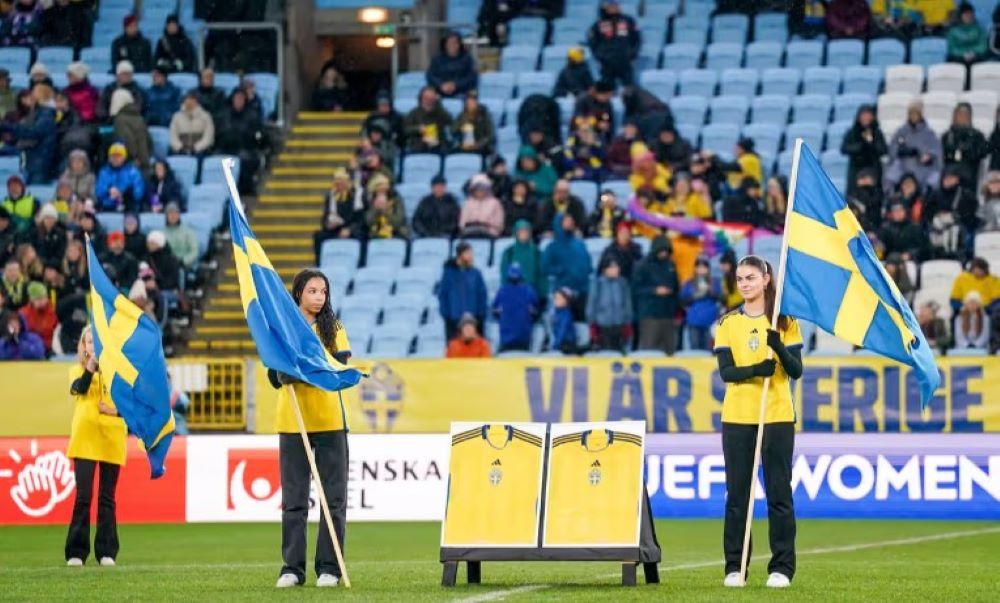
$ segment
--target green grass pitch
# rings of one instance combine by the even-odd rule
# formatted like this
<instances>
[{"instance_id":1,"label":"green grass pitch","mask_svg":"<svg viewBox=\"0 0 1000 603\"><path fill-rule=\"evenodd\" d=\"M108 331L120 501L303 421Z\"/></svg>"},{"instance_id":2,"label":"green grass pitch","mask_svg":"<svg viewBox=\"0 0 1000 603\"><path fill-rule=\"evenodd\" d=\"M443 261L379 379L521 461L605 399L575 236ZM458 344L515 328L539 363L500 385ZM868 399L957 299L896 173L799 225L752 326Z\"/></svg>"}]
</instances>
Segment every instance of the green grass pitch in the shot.
<instances>
[{"instance_id":1,"label":"green grass pitch","mask_svg":"<svg viewBox=\"0 0 1000 603\"><path fill-rule=\"evenodd\" d=\"M559 600L588 601L673 599L681 601L758 600L829 601L995 601L1000 565L1000 524L985 522L886 521L838 521L800 520L798 536L798 573L789 591L775 592L765 588L766 521L755 524L757 554L751 567L750 585L742 590L722 588L721 522L714 520L658 520L657 531L664 554L660 585L619 586L620 566L612 563L483 563L483 584L441 588L438 554L439 525L435 523L365 523L349 525L347 548L348 570L354 586L350 589L315 589L311 566L306 587L278 591L273 586L280 568L279 525L267 524L128 525L120 527L122 548L116 568L100 568L91 557L83 569L63 566L64 527L0 527L0 600L25 601L75 600L212 601L249 601L327 597L369 601L496 601ZM310 524L310 552L314 542L315 524Z\"/></svg>"}]
</instances>

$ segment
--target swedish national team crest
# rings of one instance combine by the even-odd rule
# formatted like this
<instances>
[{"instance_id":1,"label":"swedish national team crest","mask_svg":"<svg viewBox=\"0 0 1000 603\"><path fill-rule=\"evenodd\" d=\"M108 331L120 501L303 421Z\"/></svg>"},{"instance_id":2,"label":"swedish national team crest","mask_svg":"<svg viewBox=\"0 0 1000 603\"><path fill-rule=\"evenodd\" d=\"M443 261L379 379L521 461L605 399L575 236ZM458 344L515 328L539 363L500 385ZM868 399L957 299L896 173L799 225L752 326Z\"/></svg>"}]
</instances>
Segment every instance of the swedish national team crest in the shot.
<instances>
[{"instance_id":1,"label":"swedish national team crest","mask_svg":"<svg viewBox=\"0 0 1000 603\"><path fill-rule=\"evenodd\" d=\"M491 486L498 486L501 482L503 478L503 473L500 459L495 459L491 465L491 469L489 473L489 481Z\"/></svg>"},{"instance_id":2,"label":"swedish national team crest","mask_svg":"<svg viewBox=\"0 0 1000 603\"><path fill-rule=\"evenodd\" d=\"M760 346L760 341L757 327L751 331L751 335L748 339L748 346L752 352L756 352Z\"/></svg>"},{"instance_id":3,"label":"swedish national team crest","mask_svg":"<svg viewBox=\"0 0 1000 603\"><path fill-rule=\"evenodd\" d=\"M377 363L372 368L370 378L364 380L359 384L361 409L372 430L376 432L390 432L396 419L402 411L403 405L404 383L387 363Z\"/></svg>"},{"instance_id":4,"label":"swedish national team crest","mask_svg":"<svg viewBox=\"0 0 1000 603\"><path fill-rule=\"evenodd\" d=\"M595 460L591 465L591 468L588 474L588 480L591 486L595 486L599 485L601 481L602 477L602 470L601 465L599 461Z\"/></svg>"}]
</instances>

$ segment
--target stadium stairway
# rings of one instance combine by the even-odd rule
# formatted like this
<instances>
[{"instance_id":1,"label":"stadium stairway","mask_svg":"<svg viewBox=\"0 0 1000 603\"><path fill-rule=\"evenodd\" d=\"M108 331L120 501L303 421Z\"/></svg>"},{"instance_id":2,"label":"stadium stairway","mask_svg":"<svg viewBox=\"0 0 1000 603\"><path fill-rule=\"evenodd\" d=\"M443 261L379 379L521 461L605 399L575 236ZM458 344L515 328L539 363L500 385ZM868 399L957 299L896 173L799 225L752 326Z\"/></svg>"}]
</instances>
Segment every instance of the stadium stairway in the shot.
<instances>
[{"instance_id":1,"label":"stadium stairway","mask_svg":"<svg viewBox=\"0 0 1000 603\"><path fill-rule=\"evenodd\" d=\"M275 269L281 276L289 290L294 275L304 267L314 265L312 235L318 228L321 220L325 195L329 188L333 170L338 166L347 164L356 144L364 113L300 112L297 117L274 166L259 188L256 203L247 207L251 225ZM254 353L255 349L244 319L235 267L232 260L231 243L227 240L219 248L217 277L205 292L204 311L194 324L194 330L185 351L190 354L215 353Z\"/></svg>"}]
</instances>

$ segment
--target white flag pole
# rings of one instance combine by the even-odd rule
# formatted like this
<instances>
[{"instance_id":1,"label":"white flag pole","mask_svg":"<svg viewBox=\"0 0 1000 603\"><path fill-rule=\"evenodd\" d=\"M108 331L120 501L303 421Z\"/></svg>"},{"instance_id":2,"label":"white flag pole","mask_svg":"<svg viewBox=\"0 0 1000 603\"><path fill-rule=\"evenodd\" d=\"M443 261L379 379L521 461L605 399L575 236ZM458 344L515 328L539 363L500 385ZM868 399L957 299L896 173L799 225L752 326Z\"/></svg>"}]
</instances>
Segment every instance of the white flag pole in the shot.
<instances>
[{"instance_id":1,"label":"white flag pole","mask_svg":"<svg viewBox=\"0 0 1000 603\"><path fill-rule=\"evenodd\" d=\"M745 525L741 559L740 574L741 581L745 586L749 557L749 549L755 500L755 489L761 454L766 412L766 406L770 382L770 377L765 377L761 393L753 467L750 479L749 497ZM795 142L790 178L789 195L786 211L777 277L775 301L771 318L771 329L776 330L779 317L784 285L785 269L788 247L788 229L795 198L797 177L803 139L797 138ZM767 359L772 359L774 355L773 349L768 346Z\"/></svg>"}]
</instances>

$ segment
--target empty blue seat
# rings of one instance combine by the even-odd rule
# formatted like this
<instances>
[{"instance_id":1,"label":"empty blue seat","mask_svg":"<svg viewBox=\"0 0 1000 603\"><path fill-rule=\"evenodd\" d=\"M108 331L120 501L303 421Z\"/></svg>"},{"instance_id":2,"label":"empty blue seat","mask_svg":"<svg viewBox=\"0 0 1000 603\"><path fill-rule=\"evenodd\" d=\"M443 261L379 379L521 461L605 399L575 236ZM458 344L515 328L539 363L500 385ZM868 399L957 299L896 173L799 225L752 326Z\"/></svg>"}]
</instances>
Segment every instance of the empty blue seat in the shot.
<instances>
[{"instance_id":1,"label":"empty blue seat","mask_svg":"<svg viewBox=\"0 0 1000 603\"><path fill-rule=\"evenodd\" d=\"M366 266L384 265L389 266L394 270L402 267L404 263L406 254L406 241L399 239L373 239L368 242L366 261Z\"/></svg>"},{"instance_id":2,"label":"empty blue seat","mask_svg":"<svg viewBox=\"0 0 1000 603\"><path fill-rule=\"evenodd\" d=\"M414 334L413 333L403 334L393 331L388 332L380 329L375 331L372 336L369 355L373 357L390 359L393 358L402 358L408 356Z\"/></svg>"},{"instance_id":3,"label":"empty blue seat","mask_svg":"<svg viewBox=\"0 0 1000 603\"><path fill-rule=\"evenodd\" d=\"M632 188L628 181L607 181L601 184L601 190L609 190L614 194L618 206L622 207L626 207L632 194Z\"/></svg>"},{"instance_id":4,"label":"empty blue seat","mask_svg":"<svg viewBox=\"0 0 1000 603\"><path fill-rule=\"evenodd\" d=\"M506 125L517 125L518 121L518 114L521 104L523 104L525 97L517 97L519 98L509 99L504 102L504 112Z\"/></svg>"},{"instance_id":5,"label":"empty blue seat","mask_svg":"<svg viewBox=\"0 0 1000 603\"><path fill-rule=\"evenodd\" d=\"M762 39L758 36L758 41L753 42L748 45L745 50L745 64L746 68L761 69L775 68L780 66L784 47L783 43L770 40L766 38Z\"/></svg>"},{"instance_id":6,"label":"empty blue seat","mask_svg":"<svg viewBox=\"0 0 1000 603\"><path fill-rule=\"evenodd\" d=\"M198 78L195 74L189 73L173 73L169 75L169 81L179 88L182 95L198 87L199 83Z\"/></svg>"},{"instance_id":7,"label":"empty blue seat","mask_svg":"<svg viewBox=\"0 0 1000 603\"><path fill-rule=\"evenodd\" d=\"M170 137L169 132L169 128L164 126L149 126L148 129L152 142L155 156L163 157L169 154L169 141Z\"/></svg>"},{"instance_id":8,"label":"empty blue seat","mask_svg":"<svg viewBox=\"0 0 1000 603\"><path fill-rule=\"evenodd\" d=\"M821 94L831 96L835 95L840 91L841 75L841 69L838 67L810 67L804 70L802 85L802 90L803 94Z\"/></svg>"},{"instance_id":9,"label":"empty blue seat","mask_svg":"<svg viewBox=\"0 0 1000 603\"><path fill-rule=\"evenodd\" d=\"M786 146L789 150L782 151L779 155L777 161L777 173L787 177L790 175L793 154L794 140L786 141Z\"/></svg>"},{"instance_id":10,"label":"empty blue seat","mask_svg":"<svg viewBox=\"0 0 1000 603\"><path fill-rule=\"evenodd\" d=\"M445 157L444 166L444 173L450 181L458 183L463 183L477 173L482 172L482 155L475 153L454 153Z\"/></svg>"},{"instance_id":11,"label":"empty blue seat","mask_svg":"<svg viewBox=\"0 0 1000 603\"><path fill-rule=\"evenodd\" d=\"M375 328L378 317L378 309L373 307L356 306L352 303L342 309L338 317L341 322L351 335L353 341L355 332L359 331L364 332L370 332ZM343 301L349 299L345 297Z\"/></svg>"},{"instance_id":12,"label":"empty blue seat","mask_svg":"<svg viewBox=\"0 0 1000 603\"><path fill-rule=\"evenodd\" d=\"M31 57L31 50L23 47L4 47L0 49L0 68L6 69L11 73L26 73L29 68L29 64Z\"/></svg>"},{"instance_id":13,"label":"empty blue seat","mask_svg":"<svg viewBox=\"0 0 1000 603\"><path fill-rule=\"evenodd\" d=\"M663 51L663 68L677 70L698 68L701 52L701 45L686 43L674 43L666 46Z\"/></svg>"},{"instance_id":14,"label":"empty blue seat","mask_svg":"<svg viewBox=\"0 0 1000 603\"><path fill-rule=\"evenodd\" d=\"M508 72L489 72L480 74L478 84L478 91L480 98L505 99L513 97L515 78L515 74Z\"/></svg>"},{"instance_id":15,"label":"empty blue seat","mask_svg":"<svg viewBox=\"0 0 1000 603\"><path fill-rule=\"evenodd\" d=\"M480 107L487 112L491 120L494 130L500 128L504 114L505 99L489 98L480 98L479 101Z\"/></svg>"},{"instance_id":16,"label":"empty blue seat","mask_svg":"<svg viewBox=\"0 0 1000 603\"><path fill-rule=\"evenodd\" d=\"M763 71L761 79L761 94L766 95L778 95L790 97L797 95L801 77L801 73L799 69L791 68L770 68Z\"/></svg>"},{"instance_id":17,"label":"empty blue seat","mask_svg":"<svg viewBox=\"0 0 1000 603\"><path fill-rule=\"evenodd\" d=\"M585 42L590 24L581 20L576 20L569 18L561 18L553 21L552 44L562 45L571 44L581 44Z\"/></svg>"},{"instance_id":18,"label":"empty blue seat","mask_svg":"<svg viewBox=\"0 0 1000 603\"><path fill-rule=\"evenodd\" d=\"M567 54L571 46L560 46L554 45L543 48L541 54L541 70L555 74L559 72L567 63ZM584 47L586 61L590 59L590 53L588 47Z\"/></svg>"},{"instance_id":19,"label":"empty blue seat","mask_svg":"<svg viewBox=\"0 0 1000 603\"><path fill-rule=\"evenodd\" d=\"M758 72L754 69L727 69L722 72L720 80L720 95L735 95L744 96L749 98L755 96L758 83Z\"/></svg>"},{"instance_id":20,"label":"empty blue seat","mask_svg":"<svg viewBox=\"0 0 1000 603\"><path fill-rule=\"evenodd\" d=\"M375 307L381 306L382 299L390 294L394 281L394 275L403 262L399 261L400 266L392 266L385 264L373 265L370 261L366 267L358 269L353 278L353 290L354 294L362 293L379 295L379 300Z\"/></svg>"},{"instance_id":21,"label":"empty blue seat","mask_svg":"<svg viewBox=\"0 0 1000 603\"><path fill-rule=\"evenodd\" d=\"M406 72L398 74L395 82L393 96L397 102L402 99L411 100L415 100L419 92L426 84L426 76L425 72Z\"/></svg>"},{"instance_id":22,"label":"empty blue seat","mask_svg":"<svg viewBox=\"0 0 1000 603\"><path fill-rule=\"evenodd\" d=\"M492 246L492 242L488 239L461 239L470 245L473 253L473 259L474 265L481 269L483 269L491 264ZM456 244L460 241L457 240L453 242Z\"/></svg>"},{"instance_id":23,"label":"empty blue seat","mask_svg":"<svg viewBox=\"0 0 1000 603\"><path fill-rule=\"evenodd\" d=\"M508 40L509 44L541 46L544 41L546 29L546 23L544 19L533 17L519 17L509 21Z\"/></svg>"},{"instance_id":24,"label":"empty blue seat","mask_svg":"<svg viewBox=\"0 0 1000 603\"><path fill-rule=\"evenodd\" d=\"M181 155L169 155L166 159L168 164L171 168L177 181L184 187L185 191L190 191L196 181L198 170L198 160L196 157Z\"/></svg>"},{"instance_id":25,"label":"empty blue seat","mask_svg":"<svg viewBox=\"0 0 1000 603\"><path fill-rule=\"evenodd\" d=\"M844 136L848 130L853 126L853 117L849 120L838 120L828 125L826 133L826 141L825 145L827 149L840 149Z\"/></svg>"},{"instance_id":26,"label":"empty blue seat","mask_svg":"<svg viewBox=\"0 0 1000 603\"><path fill-rule=\"evenodd\" d=\"M807 123L814 123L824 125L829 122L832 106L832 102L829 96L819 95L801 95L794 98L792 102L792 122Z\"/></svg>"},{"instance_id":27,"label":"empty blue seat","mask_svg":"<svg viewBox=\"0 0 1000 603\"><path fill-rule=\"evenodd\" d=\"M426 183L416 182L405 182L399 184L394 188L404 203L404 210L408 221L411 220L420 201L429 191Z\"/></svg>"},{"instance_id":28,"label":"empty blue seat","mask_svg":"<svg viewBox=\"0 0 1000 603\"><path fill-rule=\"evenodd\" d=\"M661 48L666 41L667 35L667 22L666 18L658 18L655 16L650 17L647 11L647 15L636 19L637 26L642 33L642 37L643 43L649 42L651 44L655 44Z\"/></svg>"},{"instance_id":29,"label":"empty blue seat","mask_svg":"<svg viewBox=\"0 0 1000 603\"><path fill-rule=\"evenodd\" d=\"M945 62L947 58L947 43L944 38L936 37L923 37L913 39L910 44L910 63L920 65L927 67L931 65Z\"/></svg>"},{"instance_id":30,"label":"empty blue seat","mask_svg":"<svg viewBox=\"0 0 1000 603\"><path fill-rule=\"evenodd\" d=\"M703 127L701 131L701 147L712 151L724 159L729 160L733 157L733 148L740 134L740 126L733 124L710 124Z\"/></svg>"},{"instance_id":31,"label":"empty blue seat","mask_svg":"<svg viewBox=\"0 0 1000 603\"><path fill-rule=\"evenodd\" d=\"M677 124L681 124L699 126L704 123L708 107L708 103L706 98L702 96L677 96L669 100L669 106ZM696 136L688 140L693 143L697 138Z\"/></svg>"},{"instance_id":32,"label":"empty blue seat","mask_svg":"<svg viewBox=\"0 0 1000 603\"><path fill-rule=\"evenodd\" d=\"M754 19L754 39L758 41L767 40L779 40L784 41L787 37L788 33L787 20L787 14L780 12L767 12L757 14Z\"/></svg>"},{"instance_id":33,"label":"empty blue seat","mask_svg":"<svg viewBox=\"0 0 1000 603\"><path fill-rule=\"evenodd\" d=\"M203 157L201 164L201 170L199 182L203 184L226 184L224 172L222 168L222 161L225 159L231 159L235 162L232 169L234 179L238 181L240 172L240 161L238 157L229 155L219 154Z\"/></svg>"},{"instance_id":34,"label":"empty blue seat","mask_svg":"<svg viewBox=\"0 0 1000 603\"><path fill-rule=\"evenodd\" d=\"M431 359L445 357L447 343L442 332L438 334L422 334L417 338L415 357Z\"/></svg>"},{"instance_id":35,"label":"empty blue seat","mask_svg":"<svg viewBox=\"0 0 1000 603\"><path fill-rule=\"evenodd\" d=\"M591 181L587 181L575 180L570 183L570 193L576 196L582 201L588 215L592 212L596 204L598 192L598 188L597 184Z\"/></svg>"},{"instance_id":36,"label":"empty blue seat","mask_svg":"<svg viewBox=\"0 0 1000 603\"><path fill-rule=\"evenodd\" d=\"M766 123L782 125L787 123L791 102L788 96L774 95L763 95L754 98L751 104L751 108L752 116L751 121L755 123Z\"/></svg>"},{"instance_id":37,"label":"empty blue seat","mask_svg":"<svg viewBox=\"0 0 1000 603\"><path fill-rule=\"evenodd\" d=\"M818 155L822 148L824 133L824 126L813 123L792 123L787 128L785 132L785 149L794 149L794 143L796 138L802 138L814 155Z\"/></svg>"},{"instance_id":38,"label":"empty blue seat","mask_svg":"<svg viewBox=\"0 0 1000 603\"><path fill-rule=\"evenodd\" d=\"M324 267L327 266L343 266L352 268L356 268L360 257L360 242L355 239L331 239L323 242L320 254L320 265ZM348 271L353 275L353 270Z\"/></svg>"},{"instance_id":39,"label":"empty blue seat","mask_svg":"<svg viewBox=\"0 0 1000 603\"><path fill-rule=\"evenodd\" d=\"M749 109L749 102L748 97L744 96L721 96L713 98L710 102L710 122L713 124L728 124L741 125L745 123Z\"/></svg>"},{"instance_id":40,"label":"empty blue seat","mask_svg":"<svg viewBox=\"0 0 1000 603\"><path fill-rule=\"evenodd\" d=\"M444 98L440 100L443 109L449 113L453 117L457 117L462 110L462 101L458 98Z\"/></svg>"},{"instance_id":41,"label":"empty blue seat","mask_svg":"<svg viewBox=\"0 0 1000 603\"><path fill-rule=\"evenodd\" d=\"M676 71L665 69L663 70L648 70L641 72L639 79L641 86L664 101L674 96L677 83L677 78Z\"/></svg>"},{"instance_id":42,"label":"empty blue seat","mask_svg":"<svg viewBox=\"0 0 1000 603\"><path fill-rule=\"evenodd\" d=\"M868 94L874 96L879 94L883 76L883 71L880 67L866 66L854 66L845 68L843 74L843 90L847 92Z\"/></svg>"},{"instance_id":43,"label":"empty blue seat","mask_svg":"<svg viewBox=\"0 0 1000 603\"><path fill-rule=\"evenodd\" d=\"M742 127L742 135L755 141L755 148L757 153L762 156L773 157L777 155L780 145L783 132L783 126L778 126L768 123L751 123Z\"/></svg>"},{"instance_id":44,"label":"empty blue seat","mask_svg":"<svg viewBox=\"0 0 1000 603\"><path fill-rule=\"evenodd\" d=\"M101 47L91 46L93 47L83 48L80 52L80 60L85 63L90 67L92 73L107 73L111 71L111 66L110 53L108 47Z\"/></svg>"},{"instance_id":45,"label":"empty blue seat","mask_svg":"<svg viewBox=\"0 0 1000 603\"><path fill-rule=\"evenodd\" d=\"M699 47L703 47L706 43L709 23L705 17L686 16L674 18L673 23L672 42L693 44Z\"/></svg>"},{"instance_id":46,"label":"empty blue seat","mask_svg":"<svg viewBox=\"0 0 1000 603\"><path fill-rule=\"evenodd\" d=\"M823 42L816 40L793 40L786 45L785 54L785 66L803 69L813 66L817 66L822 63L823 47Z\"/></svg>"},{"instance_id":47,"label":"empty blue seat","mask_svg":"<svg viewBox=\"0 0 1000 603\"><path fill-rule=\"evenodd\" d=\"M837 39L829 42L827 46L827 58L826 63L828 66L843 67L862 64L864 60L864 42L857 39Z\"/></svg>"},{"instance_id":48,"label":"empty blue seat","mask_svg":"<svg viewBox=\"0 0 1000 603\"><path fill-rule=\"evenodd\" d=\"M847 156L843 155L838 148L824 151L821 156L821 163L824 170L840 191L844 191L847 176L848 160Z\"/></svg>"},{"instance_id":49,"label":"empty blue seat","mask_svg":"<svg viewBox=\"0 0 1000 603\"><path fill-rule=\"evenodd\" d=\"M65 74L67 66L73 61L74 51L73 47L59 46L39 47L36 60L46 65L50 74Z\"/></svg>"},{"instance_id":50,"label":"empty blue seat","mask_svg":"<svg viewBox=\"0 0 1000 603\"><path fill-rule=\"evenodd\" d=\"M639 71L650 69L657 69L659 65L663 47L662 43L644 38L640 47L638 55L634 63L635 68Z\"/></svg>"},{"instance_id":51,"label":"empty blue seat","mask_svg":"<svg viewBox=\"0 0 1000 603\"><path fill-rule=\"evenodd\" d=\"M281 92L280 80L276 74L265 72L255 72L249 73L244 76L255 84L261 102L264 115L268 119L276 113L277 106Z\"/></svg>"},{"instance_id":52,"label":"empty blue seat","mask_svg":"<svg viewBox=\"0 0 1000 603\"><path fill-rule=\"evenodd\" d=\"M239 86L240 82L240 76L235 73L217 72L214 77L216 86L225 92L227 96Z\"/></svg>"},{"instance_id":53,"label":"empty blue seat","mask_svg":"<svg viewBox=\"0 0 1000 603\"><path fill-rule=\"evenodd\" d=\"M450 252L450 240L443 238L420 238L413 241L410 252L410 266L418 267L425 266L433 266L440 267L448 257Z\"/></svg>"},{"instance_id":54,"label":"empty blue seat","mask_svg":"<svg viewBox=\"0 0 1000 603\"><path fill-rule=\"evenodd\" d=\"M538 46L526 46L510 45L501 50L501 71L513 72L534 71L536 66L538 57Z\"/></svg>"},{"instance_id":55,"label":"empty blue seat","mask_svg":"<svg viewBox=\"0 0 1000 603\"><path fill-rule=\"evenodd\" d=\"M439 155L428 153L417 153L415 154L410 154L404 157L402 167L402 176L404 181L411 182L429 182L436 175L440 172L441 159Z\"/></svg>"},{"instance_id":56,"label":"empty blue seat","mask_svg":"<svg viewBox=\"0 0 1000 603\"><path fill-rule=\"evenodd\" d=\"M742 65L743 55L743 43L720 42L711 43L706 50L706 68L720 71L724 69L738 68ZM735 16L733 15L721 15L724 16Z\"/></svg>"},{"instance_id":57,"label":"empty blue seat","mask_svg":"<svg viewBox=\"0 0 1000 603\"><path fill-rule=\"evenodd\" d=\"M875 97L867 94L853 93L846 93L834 97L834 111L833 122L853 120L858 110L861 106L866 104L874 106L876 101Z\"/></svg>"},{"instance_id":58,"label":"empty blue seat","mask_svg":"<svg viewBox=\"0 0 1000 603\"><path fill-rule=\"evenodd\" d=\"M749 28L749 19L746 15L738 14L719 14L712 18L712 42L731 42L741 45L746 42Z\"/></svg>"},{"instance_id":59,"label":"empty blue seat","mask_svg":"<svg viewBox=\"0 0 1000 603\"><path fill-rule=\"evenodd\" d=\"M718 79L718 75L715 71L704 69L687 69L680 72L678 94L682 96L700 96L709 98L714 96Z\"/></svg>"},{"instance_id":60,"label":"empty blue seat","mask_svg":"<svg viewBox=\"0 0 1000 603\"><path fill-rule=\"evenodd\" d=\"M882 38L873 40L869 43L867 64L871 66L884 67L905 62L906 47L898 40L890 38Z\"/></svg>"},{"instance_id":61,"label":"empty blue seat","mask_svg":"<svg viewBox=\"0 0 1000 603\"><path fill-rule=\"evenodd\" d=\"M540 72L522 72L517 75L517 96L524 98L533 94L543 94L548 95L552 94L555 85L556 77L554 73L542 71Z\"/></svg>"}]
</instances>

